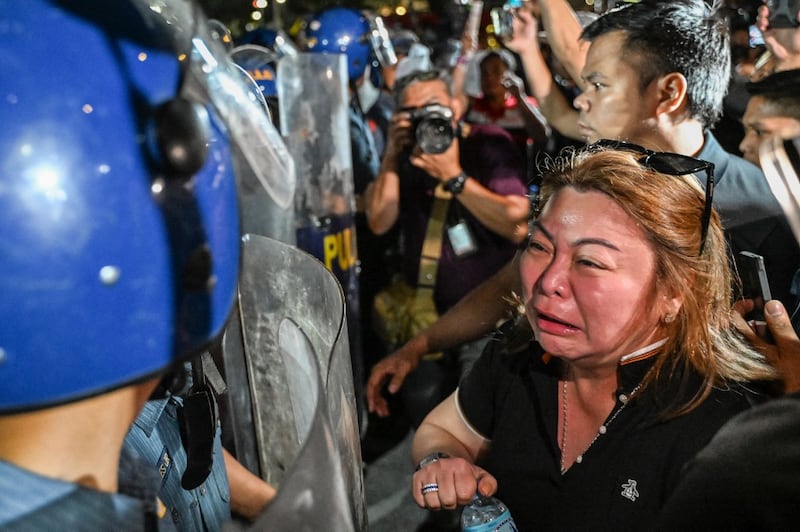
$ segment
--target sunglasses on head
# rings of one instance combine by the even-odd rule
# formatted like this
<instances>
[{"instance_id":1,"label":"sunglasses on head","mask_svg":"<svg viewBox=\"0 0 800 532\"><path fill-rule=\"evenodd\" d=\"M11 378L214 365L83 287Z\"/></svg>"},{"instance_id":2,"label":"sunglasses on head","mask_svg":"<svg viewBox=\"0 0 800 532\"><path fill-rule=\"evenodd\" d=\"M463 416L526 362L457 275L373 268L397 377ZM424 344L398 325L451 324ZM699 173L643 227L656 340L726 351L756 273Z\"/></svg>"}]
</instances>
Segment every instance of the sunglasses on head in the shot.
<instances>
[{"instance_id":1,"label":"sunglasses on head","mask_svg":"<svg viewBox=\"0 0 800 532\"><path fill-rule=\"evenodd\" d=\"M700 255L702 255L706 240L711 216L714 185L714 164L710 162L680 154L667 152L656 152L635 144L616 140L602 139L588 146L589 150L602 148L635 153L642 155L637 161L641 166L666 175L681 176L702 171L706 172L705 200L704 211L702 217Z\"/></svg>"}]
</instances>

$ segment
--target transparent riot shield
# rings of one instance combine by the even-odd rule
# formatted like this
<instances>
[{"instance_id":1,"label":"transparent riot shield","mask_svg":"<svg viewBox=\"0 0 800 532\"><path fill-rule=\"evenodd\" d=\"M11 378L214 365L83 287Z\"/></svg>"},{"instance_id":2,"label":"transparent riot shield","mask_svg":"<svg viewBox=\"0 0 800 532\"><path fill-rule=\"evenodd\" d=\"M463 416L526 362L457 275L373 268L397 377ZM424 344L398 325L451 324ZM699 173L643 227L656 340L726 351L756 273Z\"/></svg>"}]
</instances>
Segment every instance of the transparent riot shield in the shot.
<instances>
[{"instance_id":1,"label":"transparent riot shield","mask_svg":"<svg viewBox=\"0 0 800 532\"><path fill-rule=\"evenodd\" d=\"M256 235L247 235L243 238L242 269L239 288L239 320L229 324L223 344L223 357L230 357L230 350L242 350L247 365L243 368L248 389L231 385L231 374L226 375L230 402L245 401L250 403L249 411L237 405L233 411L254 426L253 439L239 431L237 446L237 458L248 467L247 447L255 454L261 477L278 487L278 497L268 508L263 521L269 530L365 530L366 516L359 438L350 360L344 299L339 283L319 261L305 252L275 240Z\"/></svg>"},{"instance_id":2,"label":"transparent riot shield","mask_svg":"<svg viewBox=\"0 0 800 532\"><path fill-rule=\"evenodd\" d=\"M259 176L251 165L241 164L237 171L240 205L242 216L242 232L262 235L292 244L296 242L294 226L294 210L293 203L281 203L263 184L265 176ZM247 95L256 105L263 110L268 120L262 127L269 130L270 149L265 150L265 155L271 159L273 164L261 169L261 173L270 173L266 178L267 182L285 181L289 183L296 183L294 161L277 129L272 125L269 108L258 85L246 70L236 65L247 91ZM275 55L262 47L251 46L245 49L239 47L232 49L229 55L232 60L241 60L240 55L245 53L251 61L254 56L261 56L264 62L274 61ZM236 153L236 162L246 160L242 154Z\"/></svg>"},{"instance_id":3,"label":"transparent riot shield","mask_svg":"<svg viewBox=\"0 0 800 532\"><path fill-rule=\"evenodd\" d=\"M356 239L354 218L355 206L348 109L347 67L344 54L300 53L294 56L285 56L278 62L278 89L281 131L296 165L297 185L295 197L295 218L298 247L317 257L338 280L345 294L351 357L358 408L360 415L364 412L362 401L363 367L360 331Z\"/></svg>"}]
</instances>

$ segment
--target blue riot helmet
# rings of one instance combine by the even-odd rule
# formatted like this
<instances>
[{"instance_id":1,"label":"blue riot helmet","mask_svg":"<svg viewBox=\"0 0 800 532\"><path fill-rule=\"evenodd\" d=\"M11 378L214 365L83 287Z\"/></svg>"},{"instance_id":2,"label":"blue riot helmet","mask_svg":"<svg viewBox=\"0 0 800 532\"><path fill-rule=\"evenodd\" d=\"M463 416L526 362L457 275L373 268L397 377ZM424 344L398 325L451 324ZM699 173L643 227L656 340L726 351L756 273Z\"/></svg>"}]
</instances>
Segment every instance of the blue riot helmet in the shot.
<instances>
[{"instance_id":1,"label":"blue riot helmet","mask_svg":"<svg viewBox=\"0 0 800 532\"><path fill-rule=\"evenodd\" d=\"M247 72L253 79L259 87L264 97L277 97L276 71L277 61L277 55L265 47L252 44L246 44L235 47L230 53L230 56L233 61Z\"/></svg>"},{"instance_id":2,"label":"blue riot helmet","mask_svg":"<svg viewBox=\"0 0 800 532\"><path fill-rule=\"evenodd\" d=\"M0 29L0 60L4 74L0 107L0 159L4 168L0 178L0 369L0 413L45 407L89 397L159 374L199 352L222 331L234 303L238 273L240 237L235 168L263 165L255 149L240 146L243 138L260 135L248 104L222 44L214 41L199 10L190 2L118 0L28 0L23 10L12 0L0 0L5 23ZM236 152L244 153L245 161L233 159Z\"/></svg>"},{"instance_id":3,"label":"blue riot helmet","mask_svg":"<svg viewBox=\"0 0 800 532\"><path fill-rule=\"evenodd\" d=\"M291 39L281 30L275 30L271 28L261 27L250 31L241 36L237 41L237 45L256 45L264 47L272 51L280 58L289 55L296 55L298 52L297 48Z\"/></svg>"},{"instance_id":4,"label":"blue riot helmet","mask_svg":"<svg viewBox=\"0 0 800 532\"><path fill-rule=\"evenodd\" d=\"M348 75L351 82L361 79L374 56L383 65L391 65L396 63L396 57L386 29L381 18L370 16L356 9L337 7L323 9L309 20L305 34L305 45L307 51L321 53L341 53L347 55Z\"/></svg>"},{"instance_id":5,"label":"blue riot helmet","mask_svg":"<svg viewBox=\"0 0 800 532\"><path fill-rule=\"evenodd\" d=\"M258 89L271 120L276 124L279 118L277 80L277 54L265 47L253 44L246 44L235 47L229 54L232 60L247 73Z\"/></svg>"}]
</instances>

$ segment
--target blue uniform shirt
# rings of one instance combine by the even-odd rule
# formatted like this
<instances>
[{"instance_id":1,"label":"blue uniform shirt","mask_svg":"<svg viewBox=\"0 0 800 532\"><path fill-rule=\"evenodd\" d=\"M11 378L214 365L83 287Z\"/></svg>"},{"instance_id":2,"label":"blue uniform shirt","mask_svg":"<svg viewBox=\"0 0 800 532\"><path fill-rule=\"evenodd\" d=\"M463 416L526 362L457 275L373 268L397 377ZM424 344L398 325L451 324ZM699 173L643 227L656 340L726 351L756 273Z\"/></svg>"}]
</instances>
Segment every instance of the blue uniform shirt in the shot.
<instances>
[{"instance_id":1,"label":"blue uniform shirt","mask_svg":"<svg viewBox=\"0 0 800 532\"><path fill-rule=\"evenodd\" d=\"M206 530L211 531L221 530L223 525L231 519L229 489L222 451L219 424L215 436L212 472L202 485L192 490L184 490L181 485L181 478L186 467L187 457L181 441L177 410L183 405L180 397L172 396L168 398L148 401L126 437L123 447L133 449L151 465L161 478L160 498L179 531L193 532Z\"/></svg>"},{"instance_id":2,"label":"blue uniform shirt","mask_svg":"<svg viewBox=\"0 0 800 532\"><path fill-rule=\"evenodd\" d=\"M0 461L0 530L17 532L54 530L75 532L114 531L144 531L146 523L144 502L138 499L119 494L106 493L84 488L76 484L45 477L17 467L7 462Z\"/></svg>"}]
</instances>

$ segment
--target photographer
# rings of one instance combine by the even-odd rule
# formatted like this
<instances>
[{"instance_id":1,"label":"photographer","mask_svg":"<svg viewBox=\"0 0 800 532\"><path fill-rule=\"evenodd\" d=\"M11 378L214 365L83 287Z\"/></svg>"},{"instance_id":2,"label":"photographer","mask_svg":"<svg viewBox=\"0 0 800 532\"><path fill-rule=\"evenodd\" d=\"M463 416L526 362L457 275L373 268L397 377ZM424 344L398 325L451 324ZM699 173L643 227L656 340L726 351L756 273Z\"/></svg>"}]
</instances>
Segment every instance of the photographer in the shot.
<instances>
[{"instance_id":1,"label":"photographer","mask_svg":"<svg viewBox=\"0 0 800 532\"><path fill-rule=\"evenodd\" d=\"M396 90L398 109L391 121L386 152L377 178L365 192L369 228L377 234L385 233L398 223L404 237L403 272L405 280L410 286L417 286L419 266L428 223L436 195L449 197L441 238L441 252L432 281L436 309L440 314L450 308L472 288L494 273L513 256L516 246L526 235L529 206L525 186L522 160L509 134L494 125L460 125L455 119L460 113L450 91L449 79L435 71L417 71L399 80ZM455 387L458 376L457 366L472 354L478 356L482 347L469 344L431 360L423 361L417 371L405 381L403 397L407 411L415 427L432 407ZM367 398L381 393L382 384L396 372L396 368L411 363L395 353L374 366L368 385ZM417 385L424 386L426 391L417 390Z\"/></svg>"}]
</instances>

